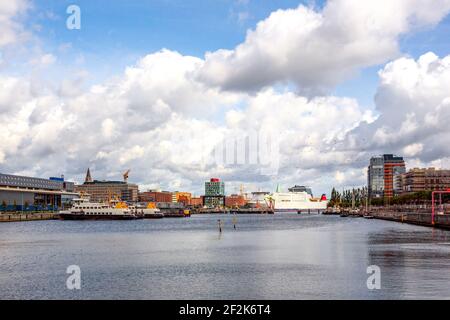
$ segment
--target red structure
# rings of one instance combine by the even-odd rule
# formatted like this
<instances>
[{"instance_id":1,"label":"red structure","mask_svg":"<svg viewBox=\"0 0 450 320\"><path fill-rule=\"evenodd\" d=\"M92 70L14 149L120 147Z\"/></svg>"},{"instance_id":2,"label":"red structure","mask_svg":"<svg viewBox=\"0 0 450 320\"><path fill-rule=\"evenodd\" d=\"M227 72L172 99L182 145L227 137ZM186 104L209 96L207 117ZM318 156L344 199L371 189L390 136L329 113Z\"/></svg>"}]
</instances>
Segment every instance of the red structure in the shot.
<instances>
[{"instance_id":1,"label":"red structure","mask_svg":"<svg viewBox=\"0 0 450 320\"><path fill-rule=\"evenodd\" d=\"M139 201L142 202L172 202L172 194L173 193L169 192L149 191L147 192L143 192L139 193Z\"/></svg>"},{"instance_id":2,"label":"red structure","mask_svg":"<svg viewBox=\"0 0 450 320\"><path fill-rule=\"evenodd\" d=\"M246 205L247 203L247 202L244 197L245 196L239 195L233 195L225 197L225 206L228 207L241 207Z\"/></svg>"},{"instance_id":3,"label":"red structure","mask_svg":"<svg viewBox=\"0 0 450 320\"><path fill-rule=\"evenodd\" d=\"M393 157L390 155L385 155L384 168L384 198L392 198L394 195L394 174L397 172L404 172L405 168L405 163L403 159L398 157Z\"/></svg>"},{"instance_id":4,"label":"red structure","mask_svg":"<svg viewBox=\"0 0 450 320\"><path fill-rule=\"evenodd\" d=\"M190 203L191 206L196 207L202 207L203 205L203 197L192 197Z\"/></svg>"},{"instance_id":5,"label":"red structure","mask_svg":"<svg viewBox=\"0 0 450 320\"><path fill-rule=\"evenodd\" d=\"M435 196L438 195L439 195L439 208L442 208L442 194L450 194L450 189L445 190L447 191L433 191L432 194L432 223L434 226L435 222L435 216L436 212L435 203Z\"/></svg>"}]
</instances>

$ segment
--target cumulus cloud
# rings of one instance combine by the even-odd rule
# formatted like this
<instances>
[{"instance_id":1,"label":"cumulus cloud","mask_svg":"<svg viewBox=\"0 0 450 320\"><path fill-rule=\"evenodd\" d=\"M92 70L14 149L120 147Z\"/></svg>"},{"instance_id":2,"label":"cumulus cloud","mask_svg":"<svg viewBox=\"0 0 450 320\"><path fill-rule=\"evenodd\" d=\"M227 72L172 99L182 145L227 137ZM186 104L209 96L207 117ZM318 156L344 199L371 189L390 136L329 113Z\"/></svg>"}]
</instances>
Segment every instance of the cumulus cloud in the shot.
<instances>
[{"instance_id":1,"label":"cumulus cloud","mask_svg":"<svg viewBox=\"0 0 450 320\"><path fill-rule=\"evenodd\" d=\"M0 4L0 48L7 45L13 44L20 41L24 38L26 34L21 24L17 20L18 16L22 14L27 10L29 6L29 2L26 0L9 0L7 1L2 1Z\"/></svg>"},{"instance_id":2,"label":"cumulus cloud","mask_svg":"<svg viewBox=\"0 0 450 320\"><path fill-rule=\"evenodd\" d=\"M242 182L251 182L253 186L270 189L279 182L285 186L296 183L311 184L319 192L326 192L330 184L365 184L364 167L372 153L397 152L414 158L415 163L439 163L450 158L448 147L450 112L450 57L439 58L431 52L416 60L406 57L389 62L379 73L380 82L375 101L378 117L362 108L354 98L310 94L334 85L361 67L382 62L398 54L398 36L414 28L438 23L450 6L449 1L425 1L365 2L334 0L318 11L301 6L296 9L276 11L248 34L246 41L234 50L210 53L204 59L188 56L166 49L144 56L116 78L85 88L86 71L63 80L59 85L49 87L32 77L0 75L0 120L3 125L0 131L0 163L2 171L50 177L63 172L70 179L82 181L87 167L91 168L96 179L119 178L124 169L132 169L130 180L145 186L191 190L201 192L202 182L212 176L218 176L237 185ZM243 163L230 163L210 160L232 137L237 150L239 139L249 140L253 133L268 130L277 137L277 172L261 173L261 166L245 157ZM303 96L289 86L272 86L280 82L293 82L309 94ZM39 60L50 67L57 58L49 56Z\"/></svg>"},{"instance_id":3,"label":"cumulus cloud","mask_svg":"<svg viewBox=\"0 0 450 320\"><path fill-rule=\"evenodd\" d=\"M353 150L372 150L372 152L388 150L410 157L414 157L426 163L450 156L449 148L445 146L449 143L450 129L448 125L450 118L450 56L441 58L430 52L415 60L407 57L398 59L388 64L379 72L380 83L375 99L376 107L380 114L377 120L370 124L363 124L348 135L345 145Z\"/></svg>"},{"instance_id":4,"label":"cumulus cloud","mask_svg":"<svg viewBox=\"0 0 450 320\"><path fill-rule=\"evenodd\" d=\"M248 32L245 42L239 45L234 50L220 50L206 54L204 65L198 74L199 79L209 84L221 87L226 90L258 90L263 87L281 83L294 83L300 92L311 94L325 91L353 74L361 68L382 63L399 54L398 37L413 29L438 23L450 10L450 0L402 0L390 1L330 0L320 12L302 5L295 9L279 10L273 13L266 19L258 23L256 29Z\"/></svg>"}]
</instances>

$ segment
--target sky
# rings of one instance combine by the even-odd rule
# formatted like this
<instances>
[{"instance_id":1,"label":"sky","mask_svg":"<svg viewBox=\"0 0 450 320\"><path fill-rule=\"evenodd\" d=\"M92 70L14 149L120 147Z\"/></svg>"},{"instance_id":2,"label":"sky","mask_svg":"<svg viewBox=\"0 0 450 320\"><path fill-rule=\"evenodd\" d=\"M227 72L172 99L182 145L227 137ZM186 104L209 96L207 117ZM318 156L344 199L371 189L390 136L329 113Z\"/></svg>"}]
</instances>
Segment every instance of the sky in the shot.
<instances>
[{"instance_id":1,"label":"sky","mask_svg":"<svg viewBox=\"0 0 450 320\"><path fill-rule=\"evenodd\" d=\"M450 0L414 0L382 1L334 0L325 1L261 0L151 0L68 1L62 0L11 0L0 2L0 121L0 172L45 177L64 174L67 179L82 183L88 166L96 179L120 179L123 172L131 168L130 179L144 190L151 188L202 193L204 181L216 176L226 181L227 194L237 192L242 184L247 191L260 190L274 191L279 183L284 190L295 184L311 186L315 194L330 193L331 187L342 188L363 186L366 182L366 169L370 156L393 152L406 158L407 168L431 166L450 169L449 129L447 124L450 119ZM66 24L72 13L66 9L75 4L80 11L80 29L69 29Z\"/></svg>"}]
</instances>

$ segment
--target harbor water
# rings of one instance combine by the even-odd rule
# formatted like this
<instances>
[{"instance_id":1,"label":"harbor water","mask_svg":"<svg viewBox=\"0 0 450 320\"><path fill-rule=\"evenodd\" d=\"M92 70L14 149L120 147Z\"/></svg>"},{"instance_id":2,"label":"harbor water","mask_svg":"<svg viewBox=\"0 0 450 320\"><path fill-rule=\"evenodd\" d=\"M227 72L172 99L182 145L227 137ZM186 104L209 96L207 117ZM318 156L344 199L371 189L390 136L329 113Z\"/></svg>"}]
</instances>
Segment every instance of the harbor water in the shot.
<instances>
[{"instance_id":1,"label":"harbor water","mask_svg":"<svg viewBox=\"0 0 450 320\"><path fill-rule=\"evenodd\" d=\"M0 224L0 298L5 299L419 299L450 299L450 231L439 230L387 221L315 215L301 215L284 213L272 215L239 215L234 219L229 215L198 215L183 219L139 220L133 221L38 221ZM81 290L69 290L66 285L68 266L79 266L81 273ZM381 290L368 290L368 266L379 266ZM218 227L218 218L222 221L222 233Z\"/></svg>"}]
</instances>

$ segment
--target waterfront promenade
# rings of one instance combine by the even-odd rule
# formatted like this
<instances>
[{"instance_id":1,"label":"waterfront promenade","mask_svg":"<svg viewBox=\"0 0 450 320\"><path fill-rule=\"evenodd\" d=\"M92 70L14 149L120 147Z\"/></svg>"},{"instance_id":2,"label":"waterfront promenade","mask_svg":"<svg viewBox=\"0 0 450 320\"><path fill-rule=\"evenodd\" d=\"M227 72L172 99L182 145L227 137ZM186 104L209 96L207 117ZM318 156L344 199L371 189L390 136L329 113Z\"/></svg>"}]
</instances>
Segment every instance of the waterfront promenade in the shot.
<instances>
[{"instance_id":1,"label":"waterfront promenade","mask_svg":"<svg viewBox=\"0 0 450 320\"><path fill-rule=\"evenodd\" d=\"M432 214L429 212L420 212L397 211L386 209L380 209L376 210L371 210L370 215L377 219L400 222L430 227L433 227L446 229L450 229L450 214L440 215L435 215L434 222L433 225L432 218Z\"/></svg>"}]
</instances>

